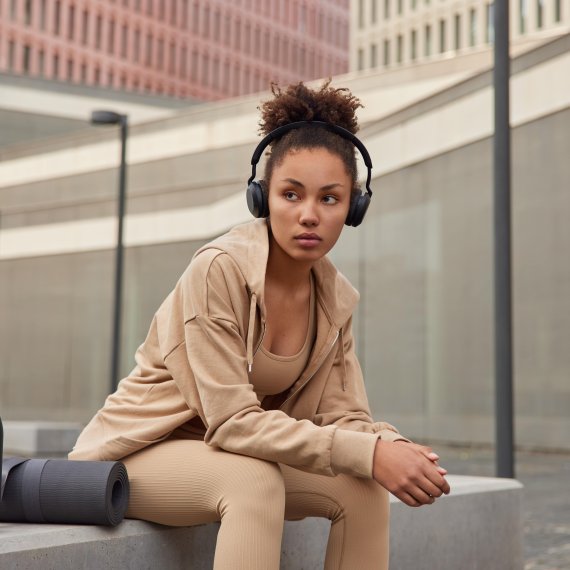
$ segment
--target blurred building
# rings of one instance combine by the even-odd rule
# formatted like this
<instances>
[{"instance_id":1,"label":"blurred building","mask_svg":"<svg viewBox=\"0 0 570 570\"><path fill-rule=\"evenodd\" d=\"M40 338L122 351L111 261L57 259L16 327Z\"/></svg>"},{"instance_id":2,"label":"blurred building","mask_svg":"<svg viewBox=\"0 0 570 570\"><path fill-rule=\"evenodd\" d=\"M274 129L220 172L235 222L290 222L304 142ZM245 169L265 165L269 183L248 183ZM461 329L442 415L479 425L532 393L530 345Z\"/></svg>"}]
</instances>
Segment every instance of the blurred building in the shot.
<instances>
[{"instance_id":1,"label":"blurred building","mask_svg":"<svg viewBox=\"0 0 570 570\"><path fill-rule=\"evenodd\" d=\"M351 33L350 70L377 69L387 69L489 50L494 38L493 14L494 2L490 0L351 0ZM510 22L510 40L515 53L566 33L570 30L570 0L509 0Z\"/></svg>"},{"instance_id":2,"label":"blurred building","mask_svg":"<svg viewBox=\"0 0 570 570\"><path fill-rule=\"evenodd\" d=\"M374 197L363 225L345 229L331 256L362 294L354 324L357 347L374 416L395 423L403 433L420 440L492 443L494 436L493 252L493 88L490 56L465 55L404 68L358 72L335 78L333 85L348 87L366 106L359 110L360 136L372 157ZM4 420L88 420L108 395L119 147L117 130L92 127L89 132L73 133L31 148L4 149L0 166L0 413ZM517 445L570 449L570 295L570 191L570 33L512 58L512 199L515 428ZM259 139L257 106L269 93L199 104L132 126L129 137L122 367L123 376L133 367L135 349L144 340L154 313L200 246L237 223L251 219L244 197L251 155Z\"/></svg>"},{"instance_id":3,"label":"blurred building","mask_svg":"<svg viewBox=\"0 0 570 570\"><path fill-rule=\"evenodd\" d=\"M271 80L287 83L342 73L348 71L349 0L307 0L290 2L282 0L0 0L0 71L59 80L79 84L178 97L212 100L266 90Z\"/></svg>"}]
</instances>

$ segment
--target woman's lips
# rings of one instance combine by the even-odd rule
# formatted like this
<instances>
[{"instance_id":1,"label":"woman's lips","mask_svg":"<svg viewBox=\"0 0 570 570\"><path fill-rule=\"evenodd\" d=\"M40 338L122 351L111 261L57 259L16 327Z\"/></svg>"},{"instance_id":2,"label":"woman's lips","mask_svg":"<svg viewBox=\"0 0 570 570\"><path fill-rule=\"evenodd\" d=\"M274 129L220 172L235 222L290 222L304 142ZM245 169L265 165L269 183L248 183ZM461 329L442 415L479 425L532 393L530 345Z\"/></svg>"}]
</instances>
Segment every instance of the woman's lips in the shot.
<instances>
[{"instance_id":1,"label":"woman's lips","mask_svg":"<svg viewBox=\"0 0 570 570\"><path fill-rule=\"evenodd\" d=\"M317 234L302 234L294 238L302 247L307 248L312 248L318 246L322 240Z\"/></svg>"}]
</instances>

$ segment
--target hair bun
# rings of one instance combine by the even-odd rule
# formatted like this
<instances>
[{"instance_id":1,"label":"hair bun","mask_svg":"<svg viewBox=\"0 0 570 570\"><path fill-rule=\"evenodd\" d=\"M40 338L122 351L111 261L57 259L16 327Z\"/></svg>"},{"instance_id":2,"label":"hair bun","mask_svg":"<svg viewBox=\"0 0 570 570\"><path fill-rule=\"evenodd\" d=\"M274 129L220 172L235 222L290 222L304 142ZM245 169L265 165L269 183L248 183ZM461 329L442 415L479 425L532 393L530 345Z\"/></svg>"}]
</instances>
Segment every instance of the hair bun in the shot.
<instances>
[{"instance_id":1,"label":"hair bun","mask_svg":"<svg viewBox=\"0 0 570 570\"><path fill-rule=\"evenodd\" d=\"M330 78L323 83L319 90L310 89L302 82L290 85L283 90L275 83L271 82L271 90L274 96L271 100L265 102L258 108L261 112L260 131L262 135L266 135L270 132L283 125L298 121L308 121L313 120L331 123L344 128L354 134L358 131L358 124L355 112L359 107L363 107L359 99L350 93L349 88L334 88L330 86L331 80Z\"/></svg>"}]
</instances>

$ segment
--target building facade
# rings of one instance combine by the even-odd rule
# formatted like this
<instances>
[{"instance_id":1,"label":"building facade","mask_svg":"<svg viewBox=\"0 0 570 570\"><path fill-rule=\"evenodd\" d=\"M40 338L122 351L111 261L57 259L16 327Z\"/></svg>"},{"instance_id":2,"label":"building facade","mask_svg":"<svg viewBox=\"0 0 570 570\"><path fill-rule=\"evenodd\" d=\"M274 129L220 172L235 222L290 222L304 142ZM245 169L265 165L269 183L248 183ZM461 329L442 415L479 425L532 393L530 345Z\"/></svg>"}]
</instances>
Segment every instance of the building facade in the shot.
<instances>
[{"instance_id":1,"label":"building facade","mask_svg":"<svg viewBox=\"0 0 570 570\"><path fill-rule=\"evenodd\" d=\"M388 421L415 440L491 444L494 440L492 81L490 66L459 72L450 80L455 58L405 70L356 74L335 79L334 85L349 88L366 106L359 110L360 136L374 164L371 185L374 195L363 225L346 229L330 255L362 295L352 327L374 417ZM5 420L88 421L108 396L112 322L118 146L117 132L95 128L89 135L74 133L34 149L26 148L1 156L0 169L0 415ZM569 33L512 59L512 97L517 103L512 115L512 207L515 428L517 445L570 450L570 295L570 193L567 186L570 179L570 37ZM125 269L121 375L127 374L155 313L200 246L236 224L252 219L244 199L251 155L259 141L257 104L267 93L193 106L131 128L126 159L129 165L125 233Z\"/></svg>"},{"instance_id":2,"label":"building facade","mask_svg":"<svg viewBox=\"0 0 570 570\"><path fill-rule=\"evenodd\" d=\"M493 43L494 31L493 21L494 2L487 0L351 0L351 43L350 66L351 70L392 68L461 55L487 48ZM538 41L566 33L570 28L570 0L510 0L510 42L516 46L531 41Z\"/></svg>"},{"instance_id":3,"label":"building facade","mask_svg":"<svg viewBox=\"0 0 570 570\"><path fill-rule=\"evenodd\" d=\"M35 76L81 84L180 97L213 100L265 90L271 80L283 83L345 73L348 69L349 0L0 0L0 70L17 74Z\"/></svg>"}]
</instances>

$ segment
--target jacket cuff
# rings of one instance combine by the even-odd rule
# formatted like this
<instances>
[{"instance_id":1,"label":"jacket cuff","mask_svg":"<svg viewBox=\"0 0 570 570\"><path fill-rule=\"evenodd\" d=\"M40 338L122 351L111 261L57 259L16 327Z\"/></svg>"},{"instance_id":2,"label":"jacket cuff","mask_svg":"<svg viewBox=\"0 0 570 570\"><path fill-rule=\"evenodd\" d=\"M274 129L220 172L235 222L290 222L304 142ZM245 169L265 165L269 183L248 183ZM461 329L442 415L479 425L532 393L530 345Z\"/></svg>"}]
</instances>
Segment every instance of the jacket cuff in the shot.
<instances>
[{"instance_id":1,"label":"jacket cuff","mask_svg":"<svg viewBox=\"0 0 570 570\"><path fill-rule=\"evenodd\" d=\"M337 428L332 441L331 456L331 468L335 474L344 473L349 475L371 479L373 478L373 460L376 444L380 434L373 434L353 431ZM400 434L394 434L396 437Z\"/></svg>"},{"instance_id":2,"label":"jacket cuff","mask_svg":"<svg viewBox=\"0 0 570 570\"><path fill-rule=\"evenodd\" d=\"M411 443L413 442L411 440L403 436L399 433L393 431L389 429L383 429L377 432L381 439L387 441L405 441Z\"/></svg>"}]
</instances>

